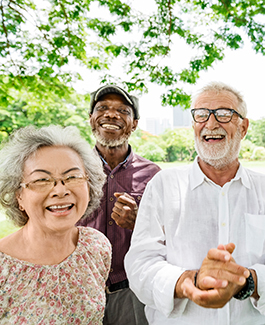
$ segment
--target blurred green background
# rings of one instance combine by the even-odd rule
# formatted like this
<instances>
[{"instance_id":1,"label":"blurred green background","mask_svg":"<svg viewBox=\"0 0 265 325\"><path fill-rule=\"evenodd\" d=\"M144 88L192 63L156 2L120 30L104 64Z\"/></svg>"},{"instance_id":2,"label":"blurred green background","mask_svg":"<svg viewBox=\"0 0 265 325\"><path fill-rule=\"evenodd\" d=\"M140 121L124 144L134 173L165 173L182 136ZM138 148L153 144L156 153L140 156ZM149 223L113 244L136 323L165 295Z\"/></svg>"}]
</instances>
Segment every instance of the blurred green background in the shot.
<instances>
[{"instance_id":1,"label":"blurred green background","mask_svg":"<svg viewBox=\"0 0 265 325\"><path fill-rule=\"evenodd\" d=\"M14 226L11 221L7 220L6 219L3 211L0 210L0 238L2 238L10 234L19 229L19 228ZM262 173L265 173L265 161L247 161L241 160L242 165L247 168L249 168ZM162 169L169 168L176 166L181 166L187 164L187 162L183 161L181 162L157 162L157 163Z\"/></svg>"}]
</instances>

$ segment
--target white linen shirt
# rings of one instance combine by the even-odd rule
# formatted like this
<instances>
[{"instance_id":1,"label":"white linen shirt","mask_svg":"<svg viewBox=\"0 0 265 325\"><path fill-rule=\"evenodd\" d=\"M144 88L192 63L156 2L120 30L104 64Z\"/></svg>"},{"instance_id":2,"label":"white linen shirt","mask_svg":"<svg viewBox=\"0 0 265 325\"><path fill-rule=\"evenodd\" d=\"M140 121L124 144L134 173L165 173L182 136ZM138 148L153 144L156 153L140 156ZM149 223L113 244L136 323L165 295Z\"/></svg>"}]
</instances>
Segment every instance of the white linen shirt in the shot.
<instances>
[{"instance_id":1,"label":"white linen shirt","mask_svg":"<svg viewBox=\"0 0 265 325\"><path fill-rule=\"evenodd\" d=\"M169 324L204 325L256 325L265 324L265 207L265 175L244 168L240 165L235 178L221 188L205 176L201 170L196 159L193 164L180 168L162 170L148 183L141 202L132 238L131 246L125 258L125 267L131 288L142 302L146 305L146 313L149 324L165 325ZM210 248L217 248L218 244L226 244L232 241L236 246L233 256L237 264L256 270L258 282L257 286L260 297L258 301L251 298L241 301L232 298L223 308L217 309L202 308L188 299L174 299L175 284L182 273L186 270L199 269Z\"/></svg>"}]
</instances>

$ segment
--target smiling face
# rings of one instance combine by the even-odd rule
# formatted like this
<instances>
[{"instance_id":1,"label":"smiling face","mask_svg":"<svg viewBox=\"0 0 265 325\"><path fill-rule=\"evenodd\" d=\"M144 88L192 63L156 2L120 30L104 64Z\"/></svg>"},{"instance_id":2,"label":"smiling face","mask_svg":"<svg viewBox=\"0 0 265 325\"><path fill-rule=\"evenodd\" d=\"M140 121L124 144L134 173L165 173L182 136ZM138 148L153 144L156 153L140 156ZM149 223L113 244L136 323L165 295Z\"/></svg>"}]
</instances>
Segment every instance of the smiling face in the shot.
<instances>
[{"instance_id":1,"label":"smiling face","mask_svg":"<svg viewBox=\"0 0 265 325\"><path fill-rule=\"evenodd\" d=\"M219 123L212 113L208 121L201 123L194 123L193 126L195 134L195 147L199 156L203 161L217 169L220 169L230 164L238 158L240 148L240 144L247 131L248 125L248 119L241 120L236 113L233 115L232 120L228 123ZM233 109L237 111L238 101L236 96L232 93L228 91L223 91L219 93L209 91L201 94L197 99L193 108L205 108L209 109L228 108Z\"/></svg>"},{"instance_id":2,"label":"smiling face","mask_svg":"<svg viewBox=\"0 0 265 325\"><path fill-rule=\"evenodd\" d=\"M138 121L134 119L133 109L131 107L127 102L124 97L118 94L107 94L101 97L94 107L93 112L90 116L90 123L93 133L97 140L102 146L111 147L115 147L120 146L127 142L131 134L137 127Z\"/></svg>"},{"instance_id":3,"label":"smiling face","mask_svg":"<svg viewBox=\"0 0 265 325\"><path fill-rule=\"evenodd\" d=\"M77 186L72 187L67 185L63 185L59 180L56 185L51 189L41 192L27 188L22 188L18 191L17 196L18 202L21 208L25 211L29 218L28 223L45 231L60 231L69 229L74 227L75 223L82 217L89 203L89 188L87 180ZM49 177L60 178L72 175L85 175L85 170L80 156L73 150L67 147L53 146L55 147L45 147L41 148L33 155L26 160L24 167L23 182L26 183Z\"/></svg>"}]
</instances>

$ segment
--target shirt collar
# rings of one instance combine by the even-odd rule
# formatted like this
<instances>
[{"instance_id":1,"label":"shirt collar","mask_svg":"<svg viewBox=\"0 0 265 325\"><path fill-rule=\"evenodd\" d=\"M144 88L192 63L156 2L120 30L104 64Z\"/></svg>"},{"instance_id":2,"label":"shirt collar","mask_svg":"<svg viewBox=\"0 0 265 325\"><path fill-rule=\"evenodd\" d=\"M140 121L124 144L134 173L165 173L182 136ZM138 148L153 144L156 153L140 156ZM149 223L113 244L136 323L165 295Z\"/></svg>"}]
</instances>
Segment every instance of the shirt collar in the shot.
<instances>
[{"instance_id":1,"label":"shirt collar","mask_svg":"<svg viewBox=\"0 0 265 325\"><path fill-rule=\"evenodd\" d=\"M118 164L118 166L124 165L125 167L132 161L133 157L133 153L132 149L130 145L128 145L128 154L124 161ZM103 164L108 166L108 164L104 158L102 156L100 152L95 145L94 149L97 153L101 159L103 163Z\"/></svg>"},{"instance_id":2,"label":"shirt collar","mask_svg":"<svg viewBox=\"0 0 265 325\"><path fill-rule=\"evenodd\" d=\"M190 179L191 189L192 190L201 185L204 181L208 181L212 182L202 171L198 163L198 155L191 167ZM241 180L243 186L250 189L251 187L250 180L247 173L246 169L239 162L239 167L237 172L235 176L231 181L231 182Z\"/></svg>"}]
</instances>

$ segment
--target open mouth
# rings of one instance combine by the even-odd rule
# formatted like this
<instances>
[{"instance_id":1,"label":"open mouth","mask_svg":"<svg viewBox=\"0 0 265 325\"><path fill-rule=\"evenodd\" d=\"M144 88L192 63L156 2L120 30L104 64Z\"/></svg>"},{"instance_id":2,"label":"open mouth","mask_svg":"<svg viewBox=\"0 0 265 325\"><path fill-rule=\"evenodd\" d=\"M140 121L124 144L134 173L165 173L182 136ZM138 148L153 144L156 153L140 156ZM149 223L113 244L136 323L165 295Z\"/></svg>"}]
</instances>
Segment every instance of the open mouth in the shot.
<instances>
[{"instance_id":1,"label":"open mouth","mask_svg":"<svg viewBox=\"0 0 265 325\"><path fill-rule=\"evenodd\" d=\"M119 130L121 127L115 124L112 124L105 123L101 124L101 127L108 130Z\"/></svg>"},{"instance_id":2,"label":"open mouth","mask_svg":"<svg viewBox=\"0 0 265 325\"><path fill-rule=\"evenodd\" d=\"M204 134L203 139L208 142L216 141L220 141L225 138L225 135L205 135Z\"/></svg>"},{"instance_id":3,"label":"open mouth","mask_svg":"<svg viewBox=\"0 0 265 325\"><path fill-rule=\"evenodd\" d=\"M53 205L46 208L48 210L52 212L64 212L69 210L75 205L73 204L66 204L64 205Z\"/></svg>"}]
</instances>

